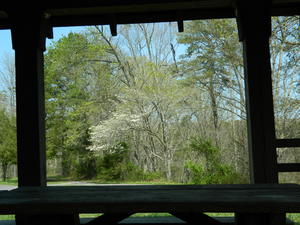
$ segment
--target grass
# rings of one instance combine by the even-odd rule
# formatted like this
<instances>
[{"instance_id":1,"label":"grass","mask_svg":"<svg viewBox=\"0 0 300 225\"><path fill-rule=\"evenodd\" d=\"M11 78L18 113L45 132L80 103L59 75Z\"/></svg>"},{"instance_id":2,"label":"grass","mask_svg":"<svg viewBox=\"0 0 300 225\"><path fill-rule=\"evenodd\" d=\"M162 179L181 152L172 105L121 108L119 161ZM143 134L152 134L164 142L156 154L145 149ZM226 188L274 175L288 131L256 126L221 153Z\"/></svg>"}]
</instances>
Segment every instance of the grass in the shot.
<instances>
[{"instance_id":1,"label":"grass","mask_svg":"<svg viewBox=\"0 0 300 225\"><path fill-rule=\"evenodd\" d=\"M47 183L50 184L59 184L70 181L74 181L70 178L66 178L59 176L49 176L51 177L47 177ZM9 185L16 186L18 185L18 181L17 178L10 178L5 181L0 181L0 185Z\"/></svg>"},{"instance_id":2,"label":"grass","mask_svg":"<svg viewBox=\"0 0 300 225\"><path fill-rule=\"evenodd\" d=\"M15 216L13 215L0 215L0 220L14 220L15 218Z\"/></svg>"},{"instance_id":3,"label":"grass","mask_svg":"<svg viewBox=\"0 0 300 225\"><path fill-rule=\"evenodd\" d=\"M294 221L294 225L300 225L300 214L298 213L287 213L287 218L288 218L293 221Z\"/></svg>"},{"instance_id":4,"label":"grass","mask_svg":"<svg viewBox=\"0 0 300 225\"><path fill-rule=\"evenodd\" d=\"M157 185L186 185L182 183L168 181L164 180L158 180L160 179L149 181L115 181L117 180L112 181L108 181L96 179L92 179L94 180L80 180L82 181L90 183L101 184L134 184Z\"/></svg>"},{"instance_id":5,"label":"grass","mask_svg":"<svg viewBox=\"0 0 300 225\"><path fill-rule=\"evenodd\" d=\"M50 184L61 184L65 182L77 181L89 183L102 184L126 184L153 185L187 185L182 183L176 182L172 182L164 180L157 179L152 181L119 181L113 180L115 181L109 181L97 179L84 180L82 179L75 179L71 177L53 176L48 176L47 179L47 183ZM17 186L17 178L11 178L6 181L0 181L0 185L13 185Z\"/></svg>"},{"instance_id":6,"label":"grass","mask_svg":"<svg viewBox=\"0 0 300 225\"><path fill-rule=\"evenodd\" d=\"M11 179L7 179L6 181L0 181L0 184L3 185L9 185L16 186L18 181L17 182L17 178L9 178Z\"/></svg>"},{"instance_id":7,"label":"grass","mask_svg":"<svg viewBox=\"0 0 300 225\"><path fill-rule=\"evenodd\" d=\"M47 176L47 182L64 182L73 181L75 180L70 177L56 176Z\"/></svg>"}]
</instances>

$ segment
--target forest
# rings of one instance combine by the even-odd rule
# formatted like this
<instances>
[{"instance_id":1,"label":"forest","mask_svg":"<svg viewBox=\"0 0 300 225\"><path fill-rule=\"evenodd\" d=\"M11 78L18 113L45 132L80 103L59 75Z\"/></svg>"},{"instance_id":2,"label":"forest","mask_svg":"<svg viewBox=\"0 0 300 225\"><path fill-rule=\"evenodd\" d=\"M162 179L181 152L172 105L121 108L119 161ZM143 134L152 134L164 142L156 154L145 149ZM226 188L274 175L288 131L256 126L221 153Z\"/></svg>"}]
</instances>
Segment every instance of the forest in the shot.
<instances>
[{"instance_id":1,"label":"forest","mask_svg":"<svg viewBox=\"0 0 300 225\"><path fill-rule=\"evenodd\" d=\"M74 179L92 179L101 182L151 182L155 181L181 183L206 184L249 183L249 165L242 46L238 39L238 33L235 20L228 19L185 21L184 32L178 33L175 23L139 24L118 26L118 36L112 37L107 26L85 27L81 33L70 33L52 44L46 49L44 69L45 74L46 140L48 176L57 175ZM275 123L277 138L300 138L300 17L273 17L272 22L272 35L270 42ZM3 181L8 178L7 171L10 166L16 164L15 80L14 60L7 56L3 61L3 69L0 73L1 82L6 86L0 93L0 163ZM300 162L300 149L277 149L279 162ZM280 181L300 182L299 175L283 174Z\"/></svg>"}]
</instances>

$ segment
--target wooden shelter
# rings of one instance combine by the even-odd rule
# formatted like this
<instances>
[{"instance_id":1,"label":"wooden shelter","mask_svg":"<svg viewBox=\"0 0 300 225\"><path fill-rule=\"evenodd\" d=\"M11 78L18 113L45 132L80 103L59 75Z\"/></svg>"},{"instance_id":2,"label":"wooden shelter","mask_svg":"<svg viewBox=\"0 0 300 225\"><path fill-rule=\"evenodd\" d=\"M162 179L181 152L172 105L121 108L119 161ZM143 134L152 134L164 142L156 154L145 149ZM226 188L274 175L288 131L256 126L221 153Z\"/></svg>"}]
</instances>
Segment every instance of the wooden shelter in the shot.
<instances>
[{"instance_id":1,"label":"wooden shelter","mask_svg":"<svg viewBox=\"0 0 300 225\"><path fill-rule=\"evenodd\" d=\"M72 1L43 1L35 2L33 7L28 2L24 7L22 2L12 0L0 3L0 29L11 29L13 46L15 52L16 80L18 162L18 181L19 187L35 186L40 187L46 186L45 128L43 53L45 49L45 38L52 38L52 27L91 25L110 25L112 34L117 34L117 24L177 21L179 30L183 30L183 21L187 20L221 18L236 18L239 32L239 38L243 45L248 126L248 137L251 167L251 182L255 184L268 183L278 183L278 172L300 172L300 163L288 164L277 163L276 148L289 147L300 147L300 139L277 139L275 135L270 58L269 40L271 32L271 16L281 16L300 15L300 0L164 0L112 0L108 1L98 0ZM19 219L19 224L27 224L26 220ZM246 225L248 220L241 219ZM111 223L108 219L105 223ZM35 224L45 224L41 222Z\"/></svg>"}]
</instances>

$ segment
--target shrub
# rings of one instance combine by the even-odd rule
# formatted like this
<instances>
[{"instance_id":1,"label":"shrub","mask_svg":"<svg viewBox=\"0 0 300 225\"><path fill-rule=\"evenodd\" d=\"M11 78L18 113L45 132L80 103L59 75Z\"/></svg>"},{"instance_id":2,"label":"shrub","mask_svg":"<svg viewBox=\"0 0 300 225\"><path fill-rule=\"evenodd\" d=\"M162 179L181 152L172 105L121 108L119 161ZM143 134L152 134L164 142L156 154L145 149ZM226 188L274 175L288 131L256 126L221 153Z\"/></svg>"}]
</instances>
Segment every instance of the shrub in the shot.
<instances>
[{"instance_id":1,"label":"shrub","mask_svg":"<svg viewBox=\"0 0 300 225\"><path fill-rule=\"evenodd\" d=\"M109 150L102 158L98 160L98 164L97 169L98 178L104 181L146 181L155 179L160 178L161 174L145 172L129 160L129 148L127 144L123 142L120 142Z\"/></svg>"},{"instance_id":2,"label":"shrub","mask_svg":"<svg viewBox=\"0 0 300 225\"><path fill-rule=\"evenodd\" d=\"M209 170L209 171L201 165L191 162L187 162L185 166L185 167L188 171L189 175L189 179L191 183L196 184L227 184L244 183L245 181L243 177L239 174L235 172L233 168L227 165L221 164L215 164L214 170Z\"/></svg>"},{"instance_id":3,"label":"shrub","mask_svg":"<svg viewBox=\"0 0 300 225\"><path fill-rule=\"evenodd\" d=\"M81 156L78 161L77 163L76 161L74 168L75 172L75 176L76 178L85 179L90 179L96 176L97 172L96 167L96 160L93 154L86 154L88 155Z\"/></svg>"},{"instance_id":4,"label":"shrub","mask_svg":"<svg viewBox=\"0 0 300 225\"><path fill-rule=\"evenodd\" d=\"M188 149L193 152L196 152L198 156L204 156L205 166L197 162L189 161L185 163L185 168L188 174L188 178L189 182L196 184L225 184L242 183L246 182L242 175L236 172L231 166L221 162L221 155L220 151L217 147L213 145L211 141L200 138L192 138L188 146Z\"/></svg>"}]
</instances>

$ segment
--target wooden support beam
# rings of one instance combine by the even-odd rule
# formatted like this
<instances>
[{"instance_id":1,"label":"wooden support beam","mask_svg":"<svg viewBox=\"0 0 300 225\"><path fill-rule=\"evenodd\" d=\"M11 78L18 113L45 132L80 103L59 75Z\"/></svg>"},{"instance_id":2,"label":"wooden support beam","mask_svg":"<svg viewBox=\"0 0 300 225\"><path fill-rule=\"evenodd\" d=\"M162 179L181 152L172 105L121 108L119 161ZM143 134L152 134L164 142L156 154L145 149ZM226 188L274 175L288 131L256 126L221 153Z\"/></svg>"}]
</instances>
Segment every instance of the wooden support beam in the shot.
<instances>
[{"instance_id":1,"label":"wooden support beam","mask_svg":"<svg viewBox=\"0 0 300 225\"><path fill-rule=\"evenodd\" d=\"M112 23L108 26L110 26L111 35L113 36L117 36L117 24Z\"/></svg>"},{"instance_id":2,"label":"wooden support beam","mask_svg":"<svg viewBox=\"0 0 300 225\"><path fill-rule=\"evenodd\" d=\"M183 20L178 20L177 23L178 28L178 32L184 32L184 24Z\"/></svg>"},{"instance_id":3,"label":"wooden support beam","mask_svg":"<svg viewBox=\"0 0 300 225\"><path fill-rule=\"evenodd\" d=\"M278 172L300 172L300 163L279 163L278 166Z\"/></svg>"},{"instance_id":4,"label":"wooden support beam","mask_svg":"<svg viewBox=\"0 0 300 225\"><path fill-rule=\"evenodd\" d=\"M177 17L177 24L178 32L184 32L184 23L183 16L181 11L177 11L176 13Z\"/></svg>"},{"instance_id":5,"label":"wooden support beam","mask_svg":"<svg viewBox=\"0 0 300 225\"><path fill-rule=\"evenodd\" d=\"M101 224L105 225L109 225L116 224L121 221L131 216L134 213L107 213L100 216L85 224L88 225L101 225Z\"/></svg>"},{"instance_id":6,"label":"wooden support beam","mask_svg":"<svg viewBox=\"0 0 300 225\"><path fill-rule=\"evenodd\" d=\"M109 25L112 37L113 36L117 36L117 26L116 19L114 15L111 15L110 17L110 21Z\"/></svg>"},{"instance_id":7,"label":"wooden support beam","mask_svg":"<svg viewBox=\"0 0 300 225\"><path fill-rule=\"evenodd\" d=\"M17 117L17 126L18 182L19 186L46 186L46 169L45 146L45 128L44 121L45 117L44 106L44 77L43 68L44 60L43 53L45 49L45 36L43 32L42 14L36 11L23 13L23 11L16 11L8 13L12 18L12 35L13 47L15 51L16 81L16 95Z\"/></svg>"},{"instance_id":8,"label":"wooden support beam","mask_svg":"<svg viewBox=\"0 0 300 225\"><path fill-rule=\"evenodd\" d=\"M153 12L131 13L119 13L114 14L116 20L116 24L144 23L157 22L163 22L178 21L177 11L171 10L161 12ZM96 25L109 25L111 22L111 17L106 14L98 14L94 15L62 16L51 16L50 21L52 26L62 27L65 26L73 26ZM199 9L184 10L180 10L182 16L181 20L207 19L216 18L234 18L234 12L232 7L228 8L208 9L203 10Z\"/></svg>"},{"instance_id":9,"label":"wooden support beam","mask_svg":"<svg viewBox=\"0 0 300 225\"><path fill-rule=\"evenodd\" d=\"M235 215L235 224L238 225L286 225L286 221L285 216L281 216L281 214L265 213L239 213Z\"/></svg>"},{"instance_id":10,"label":"wooden support beam","mask_svg":"<svg viewBox=\"0 0 300 225\"><path fill-rule=\"evenodd\" d=\"M192 213L194 212L188 213L175 213L171 212L170 214L171 214L176 217L192 225L193 224L197 224L214 225L221 225L222 223L215 219L205 214L201 213Z\"/></svg>"},{"instance_id":11,"label":"wooden support beam","mask_svg":"<svg viewBox=\"0 0 300 225\"><path fill-rule=\"evenodd\" d=\"M25 10L26 14L21 11L9 12L12 17L12 35L13 47L15 51L16 83L17 122L17 135L18 187L29 186L46 186L46 169L45 136L44 79L44 58L43 54L45 50L45 42L46 36L52 36L52 28L45 22L44 13L35 11L29 12ZM79 218L78 214L57 215L28 215L16 214L16 224L27 225L41 225L55 224L62 225L75 225L79 224Z\"/></svg>"},{"instance_id":12,"label":"wooden support beam","mask_svg":"<svg viewBox=\"0 0 300 225\"><path fill-rule=\"evenodd\" d=\"M279 148L287 148L285 147L291 148L300 147L300 138L297 138L293 139L277 139L276 142L276 147Z\"/></svg>"},{"instance_id":13,"label":"wooden support beam","mask_svg":"<svg viewBox=\"0 0 300 225\"><path fill-rule=\"evenodd\" d=\"M259 0L247 1L238 0L236 5L237 19L240 40L243 44L244 69L245 75L245 83L248 131L248 143L250 159L251 179L251 183L277 183L278 181L275 140L274 111L273 107L272 84L270 58L269 40L271 32L271 24L270 7L271 1L263 1Z\"/></svg>"},{"instance_id":14,"label":"wooden support beam","mask_svg":"<svg viewBox=\"0 0 300 225\"><path fill-rule=\"evenodd\" d=\"M15 219L17 225L55 225L80 225L80 219L78 214L54 215L45 214L43 215L27 215L17 214Z\"/></svg>"}]
</instances>

